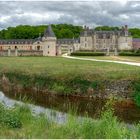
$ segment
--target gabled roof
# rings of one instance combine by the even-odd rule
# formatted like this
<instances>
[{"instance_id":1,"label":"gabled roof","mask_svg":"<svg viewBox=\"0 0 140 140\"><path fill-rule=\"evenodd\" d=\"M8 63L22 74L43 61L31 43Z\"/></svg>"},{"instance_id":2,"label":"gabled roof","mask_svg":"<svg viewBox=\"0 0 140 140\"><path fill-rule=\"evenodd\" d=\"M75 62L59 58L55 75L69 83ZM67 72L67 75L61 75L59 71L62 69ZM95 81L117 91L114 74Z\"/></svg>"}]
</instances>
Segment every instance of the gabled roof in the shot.
<instances>
[{"instance_id":1,"label":"gabled roof","mask_svg":"<svg viewBox=\"0 0 140 140\"><path fill-rule=\"evenodd\" d=\"M52 29L51 25L50 24L46 30L45 29L44 36L47 37L56 37Z\"/></svg>"}]
</instances>

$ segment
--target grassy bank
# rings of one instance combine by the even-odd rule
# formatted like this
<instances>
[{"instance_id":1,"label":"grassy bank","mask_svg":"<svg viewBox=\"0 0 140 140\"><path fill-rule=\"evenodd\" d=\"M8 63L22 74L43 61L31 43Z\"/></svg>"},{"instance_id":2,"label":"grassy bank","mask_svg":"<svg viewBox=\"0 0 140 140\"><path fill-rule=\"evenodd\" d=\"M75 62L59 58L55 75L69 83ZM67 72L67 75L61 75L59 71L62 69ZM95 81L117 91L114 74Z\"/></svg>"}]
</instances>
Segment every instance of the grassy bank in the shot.
<instances>
[{"instance_id":1,"label":"grassy bank","mask_svg":"<svg viewBox=\"0 0 140 140\"><path fill-rule=\"evenodd\" d=\"M113 112L111 108L110 108L102 113L100 120L96 121L86 118L82 121L78 121L75 116L69 115L68 118L67 122L64 124L59 124L52 122L49 121L45 115L46 114L41 114L37 116L32 115L31 111L30 110L27 106L16 106L15 108L11 109L7 109L0 105L0 118L4 116L4 119L0 121L0 138L14 138L12 139L19 138L88 138L108 138L106 139L113 138L140 138L140 124L129 127L124 124L119 122L119 121L113 114Z\"/></svg>"},{"instance_id":2,"label":"grassy bank","mask_svg":"<svg viewBox=\"0 0 140 140\"><path fill-rule=\"evenodd\" d=\"M122 64L118 64L101 62L94 62L78 60L73 60L64 58L56 57L1 57L0 60L0 73L12 72L25 73L29 75L34 75L32 74L38 75L42 74L51 76L55 78L62 79L67 79L80 75L86 79L94 80L97 79L133 79L140 78L140 67L126 65Z\"/></svg>"},{"instance_id":3,"label":"grassy bank","mask_svg":"<svg viewBox=\"0 0 140 140\"><path fill-rule=\"evenodd\" d=\"M105 93L105 88L115 87L115 90L119 93L120 86L125 89L129 91L129 87L132 87L131 83L134 83L140 80L140 67L121 64L108 63L102 62L96 62L77 60L73 60L64 58L56 57L2 57L0 60L0 74L1 84L5 89L9 89L13 88L14 92L21 92L21 90L29 89L42 90L48 93L63 94L74 94L87 95L87 94L91 95L95 95L95 93ZM122 92L119 96L123 95ZM128 83L130 80L130 86ZM106 85L109 86L105 87ZM131 93L131 88L130 91Z\"/></svg>"}]
</instances>

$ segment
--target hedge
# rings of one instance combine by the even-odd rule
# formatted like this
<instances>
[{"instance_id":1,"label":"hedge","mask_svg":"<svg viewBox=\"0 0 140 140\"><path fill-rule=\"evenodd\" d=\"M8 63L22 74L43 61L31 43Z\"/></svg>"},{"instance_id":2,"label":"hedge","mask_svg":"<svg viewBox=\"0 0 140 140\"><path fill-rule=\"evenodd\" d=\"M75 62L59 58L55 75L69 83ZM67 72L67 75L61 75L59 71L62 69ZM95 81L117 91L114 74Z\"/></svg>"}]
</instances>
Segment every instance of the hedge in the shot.
<instances>
[{"instance_id":1,"label":"hedge","mask_svg":"<svg viewBox=\"0 0 140 140\"><path fill-rule=\"evenodd\" d=\"M119 55L122 56L140 56L140 53L130 52L120 52Z\"/></svg>"},{"instance_id":2,"label":"hedge","mask_svg":"<svg viewBox=\"0 0 140 140\"><path fill-rule=\"evenodd\" d=\"M75 52L70 54L72 55L70 56L105 56L106 54L102 52Z\"/></svg>"}]
</instances>

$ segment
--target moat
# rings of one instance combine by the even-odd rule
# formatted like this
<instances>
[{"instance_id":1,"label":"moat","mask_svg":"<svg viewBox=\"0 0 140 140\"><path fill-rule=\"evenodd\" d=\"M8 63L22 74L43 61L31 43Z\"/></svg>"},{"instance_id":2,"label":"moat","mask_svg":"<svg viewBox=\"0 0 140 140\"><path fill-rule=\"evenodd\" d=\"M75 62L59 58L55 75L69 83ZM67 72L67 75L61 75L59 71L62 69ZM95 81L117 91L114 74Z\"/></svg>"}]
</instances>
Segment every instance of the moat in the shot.
<instances>
[{"instance_id":1,"label":"moat","mask_svg":"<svg viewBox=\"0 0 140 140\"><path fill-rule=\"evenodd\" d=\"M76 97L68 96L70 97L62 96L58 96L54 95L54 96L46 94L34 93L29 94L23 93L22 94L6 93L0 92L0 102L4 103L7 106L11 106L15 104L16 103L20 103L20 104L24 103L20 100L23 99L25 99L30 101L31 102L30 105L34 107L34 112L37 113L42 113L47 112L49 118L52 118L52 116L54 120L60 123L65 122L67 113L73 110L76 112L79 117L88 117L96 119L100 116L104 106L107 101L107 100L99 98L88 98ZM135 105L128 102L122 101L124 102L116 102L114 106L115 114L121 122L122 121L128 123L136 123L140 121L140 108L136 107ZM55 119L54 117L55 115Z\"/></svg>"}]
</instances>

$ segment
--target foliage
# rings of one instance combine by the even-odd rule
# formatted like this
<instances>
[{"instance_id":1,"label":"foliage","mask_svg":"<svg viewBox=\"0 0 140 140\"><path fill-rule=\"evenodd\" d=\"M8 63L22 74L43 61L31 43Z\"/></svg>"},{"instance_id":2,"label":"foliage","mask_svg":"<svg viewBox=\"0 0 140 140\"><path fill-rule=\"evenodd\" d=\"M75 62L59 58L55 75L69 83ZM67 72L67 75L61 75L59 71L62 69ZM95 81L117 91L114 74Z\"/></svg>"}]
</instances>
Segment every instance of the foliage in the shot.
<instances>
[{"instance_id":1,"label":"foliage","mask_svg":"<svg viewBox=\"0 0 140 140\"><path fill-rule=\"evenodd\" d=\"M38 37L41 32L41 34L42 36L44 32L47 27L47 25L29 26L31 25L18 25L20 26L13 27L9 27L0 31L0 39L33 39ZM83 30L82 26L77 26L70 24L53 24L52 27L57 38L78 38L79 36L81 31ZM107 31L109 31L120 30L120 27L103 26L99 26L94 29L98 31L100 30ZM140 29L138 28L130 28L129 31L132 34L133 38L140 38Z\"/></svg>"},{"instance_id":2,"label":"foliage","mask_svg":"<svg viewBox=\"0 0 140 140\"><path fill-rule=\"evenodd\" d=\"M45 29L46 31L47 26L45 25L34 26L26 25L21 25L14 27L10 27L6 29L0 31L0 39L33 39L39 37L40 32L42 36L43 36ZM73 38L73 37L77 38L82 30L82 27L80 26L76 26L69 24L62 24L54 25L53 23L52 27L55 34L57 38Z\"/></svg>"},{"instance_id":3,"label":"foliage","mask_svg":"<svg viewBox=\"0 0 140 140\"><path fill-rule=\"evenodd\" d=\"M14 110L7 110L2 106L4 105L0 105L0 124L10 126L8 127L15 128L21 128L22 126L22 124L18 115Z\"/></svg>"},{"instance_id":4,"label":"foliage","mask_svg":"<svg viewBox=\"0 0 140 140\"><path fill-rule=\"evenodd\" d=\"M140 56L139 50L138 52L120 52L119 55L122 56Z\"/></svg>"},{"instance_id":5,"label":"foliage","mask_svg":"<svg viewBox=\"0 0 140 140\"><path fill-rule=\"evenodd\" d=\"M133 96L135 102L138 107L140 107L140 82L136 82L133 87L134 87L134 91Z\"/></svg>"},{"instance_id":6,"label":"foliage","mask_svg":"<svg viewBox=\"0 0 140 140\"><path fill-rule=\"evenodd\" d=\"M101 31L99 30L106 31L112 31L119 30L119 27L115 27L105 26L99 26L94 29L97 31Z\"/></svg>"},{"instance_id":7,"label":"foliage","mask_svg":"<svg viewBox=\"0 0 140 140\"><path fill-rule=\"evenodd\" d=\"M101 52L75 52L70 54L72 55L70 56L105 56L105 53Z\"/></svg>"},{"instance_id":8,"label":"foliage","mask_svg":"<svg viewBox=\"0 0 140 140\"><path fill-rule=\"evenodd\" d=\"M3 129L1 129L0 134L0 138L8 138L17 139L26 138L31 139L35 138L38 139L42 139L46 138L46 139L50 138L57 139L55 138L64 139L76 138L85 139L121 139L125 138L129 139L130 138L132 139L139 138L140 134L139 129L140 131L140 125L133 125L129 128L126 124L122 123L114 116L113 111L111 108L111 106L107 105L105 110L102 114L100 119L96 120L94 120L90 118L84 117L86 118L78 119L75 113L74 115L68 114L67 122L63 124L59 124L52 122L50 122L45 115L45 114L36 115L32 115L32 114L29 108L25 106L16 106L14 109L16 114L18 114L23 125L22 124L22 129L14 129L11 127L9 128L5 126L7 124L3 124ZM4 109L9 112L10 110L8 109ZM0 109L0 113L2 111L1 107ZM0 129L1 127L1 122L0 124Z\"/></svg>"},{"instance_id":9,"label":"foliage","mask_svg":"<svg viewBox=\"0 0 140 140\"><path fill-rule=\"evenodd\" d=\"M129 31L133 37L134 38L140 38L140 29L138 28L130 28Z\"/></svg>"}]
</instances>

